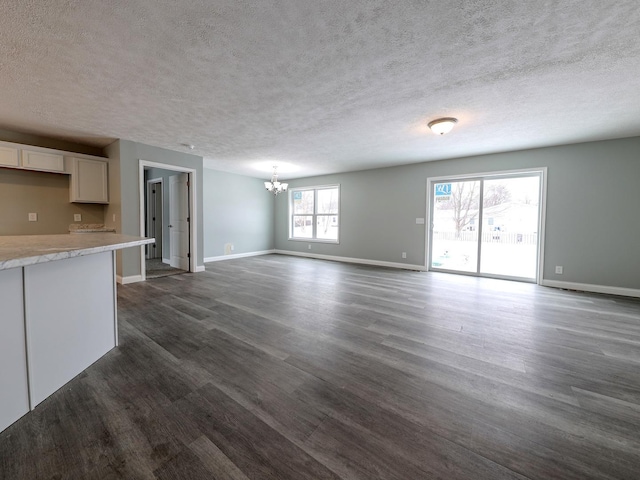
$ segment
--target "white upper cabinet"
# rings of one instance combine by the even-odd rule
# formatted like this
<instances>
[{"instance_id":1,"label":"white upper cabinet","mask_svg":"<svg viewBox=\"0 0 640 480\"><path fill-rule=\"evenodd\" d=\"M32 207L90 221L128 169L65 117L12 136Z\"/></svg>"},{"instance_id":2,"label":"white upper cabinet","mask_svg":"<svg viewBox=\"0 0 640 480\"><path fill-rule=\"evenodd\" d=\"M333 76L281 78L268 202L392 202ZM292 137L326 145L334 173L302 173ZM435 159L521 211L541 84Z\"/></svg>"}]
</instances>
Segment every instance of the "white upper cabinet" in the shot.
<instances>
[{"instance_id":1,"label":"white upper cabinet","mask_svg":"<svg viewBox=\"0 0 640 480\"><path fill-rule=\"evenodd\" d=\"M108 196L108 165L106 161L95 160L71 157L67 157L67 160L71 162L70 191L70 201L77 203L101 203L105 204L109 203Z\"/></svg>"},{"instance_id":2,"label":"white upper cabinet","mask_svg":"<svg viewBox=\"0 0 640 480\"><path fill-rule=\"evenodd\" d=\"M70 202L77 203L92 203L109 204L108 183L108 166L107 159L91 156L32 146L28 146L9 142L0 142L0 167L56 173L68 174L70 178Z\"/></svg>"},{"instance_id":3,"label":"white upper cabinet","mask_svg":"<svg viewBox=\"0 0 640 480\"><path fill-rule=\"evenodd\" d=\"M64 156L60 154L46 153L37 151L23 150L21 152L22 167L27 169L63 173L65 172L64 163Z\"/></svg>"},{"instance_id":4,"label":"white upper cabinet","mask_svg":"<svg viewBox=\"0 0 640 480\"><path fill-rule=\"evenodd\" d=\"M0 165L5 166L17 167L19 164L18 149L14 148L0 146Z\"/></svg>"}]
</instances>

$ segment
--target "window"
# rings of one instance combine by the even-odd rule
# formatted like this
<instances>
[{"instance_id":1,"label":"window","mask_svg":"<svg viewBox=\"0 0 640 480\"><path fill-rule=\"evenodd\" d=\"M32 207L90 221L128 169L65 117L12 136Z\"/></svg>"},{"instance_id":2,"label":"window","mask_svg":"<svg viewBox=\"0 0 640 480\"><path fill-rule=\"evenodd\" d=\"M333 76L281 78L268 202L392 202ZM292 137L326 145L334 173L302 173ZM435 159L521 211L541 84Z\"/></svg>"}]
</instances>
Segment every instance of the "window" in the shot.
<instances>
[{"instance_id":1,"label":"window","mask_svg":"<svg viewBox=\"0 0 640 480\"><path fill-rule=\"evenodd\" d=\"M338 243L339 227L339 186L335 185L293 189L289 190L290 208L290 239L309 240Z\"/></svg>"}]
</instances>

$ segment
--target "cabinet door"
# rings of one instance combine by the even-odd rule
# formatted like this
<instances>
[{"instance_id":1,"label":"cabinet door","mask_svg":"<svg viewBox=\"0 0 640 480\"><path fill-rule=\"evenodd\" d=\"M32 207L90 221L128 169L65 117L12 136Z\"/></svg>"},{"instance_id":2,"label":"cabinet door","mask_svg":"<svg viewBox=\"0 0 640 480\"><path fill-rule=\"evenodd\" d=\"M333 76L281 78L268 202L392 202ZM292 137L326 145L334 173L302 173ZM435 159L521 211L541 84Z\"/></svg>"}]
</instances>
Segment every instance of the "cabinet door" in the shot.
<instances>
[{"instance_id":1,"label":"cabinet door","mask_svg":"<svg viewBox=\"0 0 640 480\"><path fill-rule=\"evenodd\" d=\"M108 167L107 162L78 158L71 158L72 165L70 196L70 201L78 203L108 203Z\"/></svg>"},{"instance_id":2,"label":"cabinet door","mask_svg":"<svg viewBox=\"0 0 640 480\"><path fill-rule=\"evenodd\" d=\"M26 150L22 150L22 167L27 169L36 170L56 172L64 172L64 159L63 155L38 152Z\"/></svg>"},{"instance_id":3,"label":"cabinet door","mask_svg":"<svg viewBox=\"0 0 640 480\"><path fill-rule=\"evenodd\" d=\"M115 278L113 252L100 253L37 264L24 267L25 300L29 363L30 390L33 408L97 360L116 345Z\"/></svg>"},{"instance_id":4,"label":"cabinet door","mask_svg":"<svg viewBox=\"0 0 640 480\"><path fill-rule=\"evenodd\" d=\"M0 296L1 314L0 351L0 432L30 411L27 381L27 370L25 340L25 324L23 302L23 286L22 267L5 270L0 270Z\"/></svg>"},{"instance_id":5,"label":"cabinet door","mask_svg":"<svg viewBox=\"0 0 640 480\"><path fill-rule=\"evenodd\" d=\"M7 147L0 147L0 165L7 166L12 166L16 167L19 166L18 150L13 148Z\"/></svg>"}]
</instances>

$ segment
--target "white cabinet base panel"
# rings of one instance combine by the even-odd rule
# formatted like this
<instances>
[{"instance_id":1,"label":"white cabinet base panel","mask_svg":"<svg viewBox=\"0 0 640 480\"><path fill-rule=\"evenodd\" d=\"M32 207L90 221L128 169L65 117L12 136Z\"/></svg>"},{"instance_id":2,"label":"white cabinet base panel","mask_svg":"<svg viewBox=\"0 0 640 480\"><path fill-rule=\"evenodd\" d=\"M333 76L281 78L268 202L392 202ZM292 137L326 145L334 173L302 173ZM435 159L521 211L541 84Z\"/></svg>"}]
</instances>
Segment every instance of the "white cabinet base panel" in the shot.
<instances>
[{"instance_id":1,"label":"white cabinet base panel","mask_svg":"<svg viewBox=\"0 0 640 480\"><path fill-rule=\"evenodd\" d=\"M29 409L28 383L25 344L25 331L23 309L23 296L22 269L11 269L0 272L0 386L0 432L30 411Z\"/></svg>"},{"instance_id":2,"label":"white cabinet base panel","mask_svg":"<svg viewBox=\"0 0 640 480\"><path fill-rule=\"evenodd\" d=\"M27 338L27 352L31 389L31 408L33 408L117 345L113 251L83 256L24 267L25 307Z\"/></svg>"},{"instance_id":3,"label":"white cabinet base panel","mask_svg":"<svg viewBox=\"0 0 640 480\"><path fill-rule=\"evenodd\" d=\"M153 239L109 233L80 234L52 235L0 236L0 432L23 416L117 345L117 294L115 280L115 250L153 243Z\"/></svg>"}]
</instances>

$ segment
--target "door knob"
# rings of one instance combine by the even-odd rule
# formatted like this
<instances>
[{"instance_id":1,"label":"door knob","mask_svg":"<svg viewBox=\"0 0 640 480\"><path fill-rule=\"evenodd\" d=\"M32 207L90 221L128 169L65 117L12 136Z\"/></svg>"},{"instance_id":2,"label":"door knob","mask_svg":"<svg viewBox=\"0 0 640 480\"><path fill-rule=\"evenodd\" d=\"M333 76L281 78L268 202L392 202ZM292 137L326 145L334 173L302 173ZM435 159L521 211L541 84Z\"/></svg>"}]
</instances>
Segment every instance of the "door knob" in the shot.
<instances>
[{"instance_id":1,"label":"door knob","mask_svg":"<svg viewBox=\"0 0 640 480\"><path fill-rule=\"evenodd\" d=\"M172 225L168 225L169 228L173 228L173 226Z\"/></svg>"}]
</instances>

